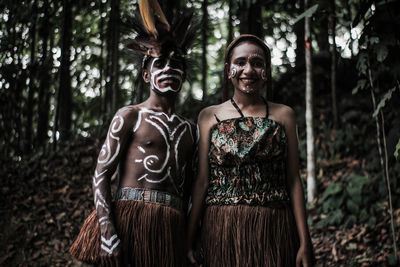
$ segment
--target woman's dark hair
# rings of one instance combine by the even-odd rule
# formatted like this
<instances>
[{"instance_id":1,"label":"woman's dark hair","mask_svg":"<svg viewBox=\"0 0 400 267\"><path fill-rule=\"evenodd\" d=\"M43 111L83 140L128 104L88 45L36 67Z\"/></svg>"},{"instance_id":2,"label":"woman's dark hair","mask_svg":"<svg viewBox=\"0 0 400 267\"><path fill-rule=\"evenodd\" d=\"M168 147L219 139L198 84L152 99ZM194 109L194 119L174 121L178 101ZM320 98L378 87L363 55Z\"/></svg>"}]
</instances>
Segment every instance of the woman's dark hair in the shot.
<instances>
[{"instance_id":1,"label":"woman's dark hair","mask_svg":"<svg viewBox=\"0 0 400 267\"><path fill-rule=\"evenodd\" d=\"M254 44L262 48L264 52L266 61L267 72L266 91L266 96L268 100L272 100L273 94L272 90L271 69L271 57L269 48L266 45L261 39L254 35L248 34L242 34L231 42L228 46L226 50L224 63L227 63L230 67L230 63L234 48L235 48L241 44L245 43L249 43ZM228 77L228 73L229 69L224 67L224 81L222 95L222 102L226 101L229 98L230 84Z\"/></svg>"}]
</instances>

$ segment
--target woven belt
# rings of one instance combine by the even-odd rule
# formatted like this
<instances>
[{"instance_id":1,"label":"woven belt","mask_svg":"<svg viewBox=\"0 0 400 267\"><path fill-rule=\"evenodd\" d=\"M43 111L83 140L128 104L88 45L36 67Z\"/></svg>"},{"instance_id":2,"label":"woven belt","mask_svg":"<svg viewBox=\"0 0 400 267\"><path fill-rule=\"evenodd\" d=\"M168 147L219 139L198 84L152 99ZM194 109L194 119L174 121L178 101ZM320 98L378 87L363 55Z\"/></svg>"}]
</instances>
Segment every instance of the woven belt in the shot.
<instances>
[{"instance_id":1,"label":"woven belt","mask_svg":"<svg viewBox=\"0 0 400 267\"><path fill-rule=\"evenodd\" d=\"M179 210L183 210L183 203L182 199L178 197L167 192L153 190L142 188L134 188L126 187L124 188L120 188L116 193L114 197L115 200L134 200L147 202L161 204L166 205Z\"/></svg>"}]
</instances>

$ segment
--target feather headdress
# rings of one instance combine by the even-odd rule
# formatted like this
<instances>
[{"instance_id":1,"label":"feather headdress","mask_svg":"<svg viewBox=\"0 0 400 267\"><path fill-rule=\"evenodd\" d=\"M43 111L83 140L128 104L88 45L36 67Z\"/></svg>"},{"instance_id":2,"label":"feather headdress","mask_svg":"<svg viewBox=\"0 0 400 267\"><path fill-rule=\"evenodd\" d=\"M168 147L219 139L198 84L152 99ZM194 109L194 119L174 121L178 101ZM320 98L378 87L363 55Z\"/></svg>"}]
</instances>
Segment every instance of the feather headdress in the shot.
<instances>
[{"instance_id":1,"label":"feather headdress","mask_svg":"<svg viewBox=\"0 0 400 267\"><path fill-rule=\"evenodd\" d=\"M183 56L187 54L189 47L195 36L195 27L191 24L193 13L191 12L178 17L178 19L171 25L167 20L157 0L139 0L140 15L142 19L142 23L138 22L136 18L131 18L126 21L125 25L135 32L136 36L127 45L128 48L147 56L156 57L169 56L173 52Z\"/></svg>"}]
</instances>

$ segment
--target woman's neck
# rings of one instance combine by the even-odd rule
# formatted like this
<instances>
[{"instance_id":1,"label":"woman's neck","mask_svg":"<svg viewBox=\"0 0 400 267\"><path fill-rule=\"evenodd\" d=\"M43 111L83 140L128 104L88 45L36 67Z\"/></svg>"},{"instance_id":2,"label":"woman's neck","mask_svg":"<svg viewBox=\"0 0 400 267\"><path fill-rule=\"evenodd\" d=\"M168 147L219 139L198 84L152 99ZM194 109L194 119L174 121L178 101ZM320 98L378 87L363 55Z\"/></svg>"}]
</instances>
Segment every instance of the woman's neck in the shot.
<instances>
[{"instance_id":1,"label":"woman's neck","mask_svg":"<svg viewBox=\"0 0 400 267\"><path fill-rule=\"evenodd\" d=\"M249 106L253 106L259 104L264 103L262 97L258 92L256 93L251 94L245 93L239 90L235 90L234 94L233 99L239 106L241 108L245 108Z\"/></svg>"}]
</instances>

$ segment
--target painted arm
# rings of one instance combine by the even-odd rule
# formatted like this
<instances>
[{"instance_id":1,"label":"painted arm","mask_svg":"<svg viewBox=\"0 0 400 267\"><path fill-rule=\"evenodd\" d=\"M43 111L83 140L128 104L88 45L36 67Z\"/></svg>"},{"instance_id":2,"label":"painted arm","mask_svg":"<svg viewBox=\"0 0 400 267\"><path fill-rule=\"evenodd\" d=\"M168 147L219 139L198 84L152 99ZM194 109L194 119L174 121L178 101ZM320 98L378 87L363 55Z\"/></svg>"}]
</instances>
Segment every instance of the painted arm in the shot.
<instances>
[{"instance_id":1,"label":"painted arm","mask_svg":"<svg viewBox=\"0 0 400 267\"><path fill-rule=\"evenodd\" d=\"M302 266L307 267L312 266L312 245L306 218L306 214L304 193L299 173L298 162L298 144L297 129L295 115L292 109L285 107L284 121L285 129L288 140L287 170L287 178L290 192L290 196L300 240L300 246L296 260L296 266L298 267Z\"/></svg>"},{"instance_id":2,"label":"painted arm","mask_svg":"<svg viewBox=\"0 0 400 267\"><path fill-rule=\"evenodd\" d=\"M131 134L131 123L127 122L130 109L124 108L117 111L111 122L106 138L98 157L97 164L93 178L93 182L92 186L97 217L99 221L101 236L101 243L100 260L102 266L120 266L121 253L120 244L120 240L117 235L113 218L111 206L112 201L111 196L110 180L116 169L117 168L124 145Z\"/></svg>"},{"instance_id":3,"label":"painted arm","mask_svg":"<svg viewBox=\"0 0 400 267\"><path fill-rule=\"evenodd\" d=\"M199 114L198 122L199 130L198 157L198 161L197 176L193 186L192 195L192 206L189 215L188 223L187 244L187 256L190 263L196 266L200 265L199 264L194 257L194 246L196 238L196 232L197 232L203 209L204 201L208 187L208 180L209 170L208 157L210 133L210 127L211 129L210 121L212 121L208 113L207 108Z\"/></svg>"}]
</instances>

